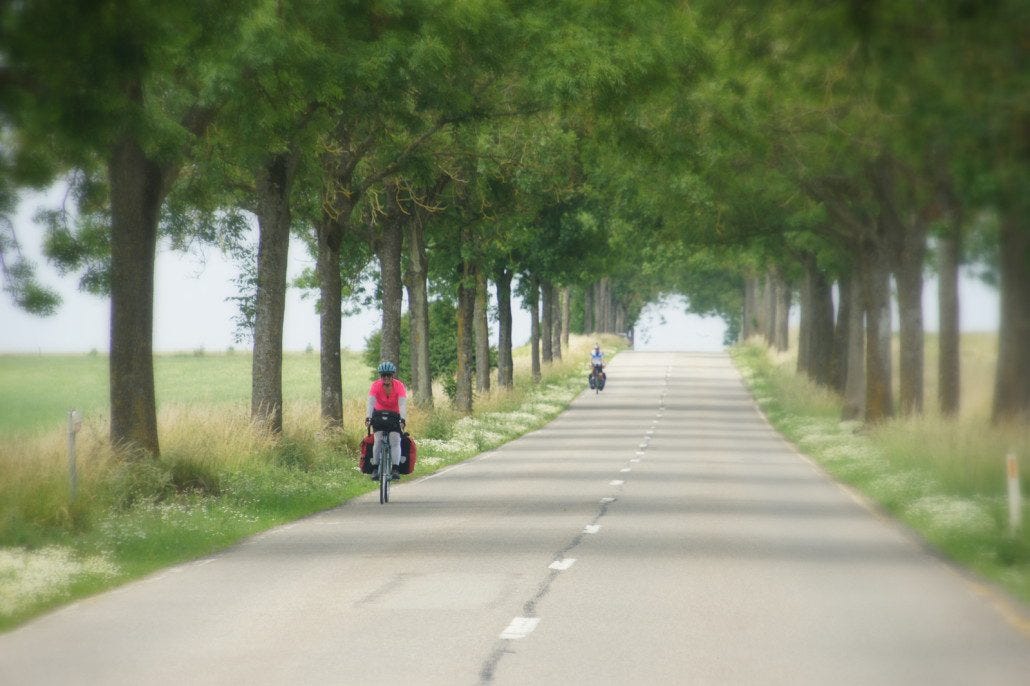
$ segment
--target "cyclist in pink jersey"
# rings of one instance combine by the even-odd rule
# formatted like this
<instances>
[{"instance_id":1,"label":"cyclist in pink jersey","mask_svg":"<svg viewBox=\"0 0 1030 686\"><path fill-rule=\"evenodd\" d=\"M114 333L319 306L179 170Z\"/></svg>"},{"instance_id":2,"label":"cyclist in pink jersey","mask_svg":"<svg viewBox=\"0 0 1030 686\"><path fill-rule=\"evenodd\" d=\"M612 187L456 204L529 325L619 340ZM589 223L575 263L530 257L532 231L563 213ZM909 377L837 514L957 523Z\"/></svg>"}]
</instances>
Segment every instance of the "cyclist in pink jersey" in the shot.
<instances>
[{"instance_id":1,"label":"cyclist in pink jersey","mask_svg":"<svg viewBox=\"0 0 1030 686\"><path fill-rule=\"evenodd\" d=\"M389 441L393 470L393 478L400 478L397 469L401 461L401 433L406 425L407 403L405 384L395 377L396 367L391 361L385 361L377 367L380 378L371 384L367 401L365 425L374 429L374 439L372 455L372 464L378 464L383 448L383 438Z\"/></svg>"}]
</instances>

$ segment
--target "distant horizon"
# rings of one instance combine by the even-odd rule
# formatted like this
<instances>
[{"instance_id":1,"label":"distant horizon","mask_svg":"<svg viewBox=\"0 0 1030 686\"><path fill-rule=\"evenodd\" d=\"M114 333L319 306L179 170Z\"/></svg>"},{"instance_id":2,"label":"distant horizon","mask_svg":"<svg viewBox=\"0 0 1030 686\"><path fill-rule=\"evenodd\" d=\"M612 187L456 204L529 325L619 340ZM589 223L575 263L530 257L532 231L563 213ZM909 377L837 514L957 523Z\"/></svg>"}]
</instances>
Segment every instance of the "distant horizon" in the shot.
<instances>
[{"instance_id":1,"label":"distant horizon","mask_svg":"<svg viewBox=\"0 0 1030 686\"><path fill-rule=\"evenodd\" d=\"M158 250L155 273L153 349L157 353L191 353L197 351L249 350L253 345L233 341L235 305L227 299L236 295L234 280L238 270L215 246L205 246L186 253L172 252L162 240ZM40 281L60 294L62 302L54 316L44 317L29 314L16 307L7 293L0 297L0 354L85 353L109 351L109 299L78 291L75 275L63 275L42 256L43 230L31 220L38 208L57 205L60 188L24 197L13 218L23 255L35 264ZM646 306L636 328L637 350L720 351L725 323L718 317L703 317L685 312L686 301L676 294ZM960 281L960 316L962 332L997 332L1000 315L998 291L962 270ZM283 335L283 351L302 352L309 347L319 351L320 323L312 293L288 288ZM365 340L381 326L381 313L373 308L343 319L341 347L358 353L364 349ZM930 334L938 329L937 280L931 275L924 284L924 330ZM315 263L302 240L292 239L289 252L288 277L292 282L304 269L313 269ZM530 339L530 313L521 308L521 301L513 294L513 342L518 347ZM497 326L491 325L491 342L497 343ZM798 307L792 307L792 320L797 323ZM491 307L497 306L491 288Z\"/></svg>"}]
</instances>

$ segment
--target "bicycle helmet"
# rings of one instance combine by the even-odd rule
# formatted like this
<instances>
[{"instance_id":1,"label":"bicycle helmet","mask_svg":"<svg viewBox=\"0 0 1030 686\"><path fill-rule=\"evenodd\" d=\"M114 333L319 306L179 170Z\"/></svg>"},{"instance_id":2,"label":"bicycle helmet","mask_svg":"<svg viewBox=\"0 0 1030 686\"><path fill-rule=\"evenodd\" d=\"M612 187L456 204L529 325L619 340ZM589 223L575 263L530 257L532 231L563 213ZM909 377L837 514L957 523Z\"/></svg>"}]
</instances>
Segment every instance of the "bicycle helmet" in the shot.
<instances>
[{"instance_id":1,"label":"bicycle helmet","mask_svg":"<svg viewBox=\"0 0 1030 686\"><path fill-rule=\"evenodd\" d=\"M391 375L396 374L397 368L392 362L388 361L384 361L379 365L377 370L380 375L385 374L389 374Z\"/></svg>"}]
</instances>

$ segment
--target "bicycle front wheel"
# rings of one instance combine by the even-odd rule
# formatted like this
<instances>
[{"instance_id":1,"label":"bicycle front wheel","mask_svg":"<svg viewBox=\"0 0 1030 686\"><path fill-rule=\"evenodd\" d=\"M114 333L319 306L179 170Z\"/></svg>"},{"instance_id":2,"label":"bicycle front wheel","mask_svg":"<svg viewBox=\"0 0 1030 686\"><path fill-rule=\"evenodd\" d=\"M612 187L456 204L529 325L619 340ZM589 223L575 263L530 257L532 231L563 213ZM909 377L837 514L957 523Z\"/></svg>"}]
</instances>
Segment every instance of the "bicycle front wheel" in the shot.
<instances>
[{"instance_id":1,"label":"bicycle front wheel","mask_svg":"<svg viewBox=\"0 0 1030 686\"><path fill-rule=\"evenodd\" d=\"M388 443L383 452L386 454L380 456L379 473L379 485L380 503L385 505L389 500L389 491L391 476L391 468L392 460Z\"/></svg>"}]
</instances>

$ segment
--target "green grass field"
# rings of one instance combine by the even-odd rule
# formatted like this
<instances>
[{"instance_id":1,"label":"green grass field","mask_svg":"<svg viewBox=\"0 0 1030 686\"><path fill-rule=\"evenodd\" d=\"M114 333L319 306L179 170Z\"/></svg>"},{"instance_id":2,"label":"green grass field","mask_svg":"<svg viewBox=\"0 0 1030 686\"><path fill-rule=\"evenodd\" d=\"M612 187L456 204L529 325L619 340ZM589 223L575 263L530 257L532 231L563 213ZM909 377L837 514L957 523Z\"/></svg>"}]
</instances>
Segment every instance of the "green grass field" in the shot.
<instances>
[{"instance_id":1,"label":"green grass field","mask_svg":"<svg viewBox=\"0 0 1030 686\"><path fill-rule=\"evenodd\" d=\"M0 355L0 436L8 436L45 433L64 427L68 410L77 409L90 422L105 421L108 413L108 361L106 355ZM249 412L251 385L251 355L247 353L206 353L201 355L184 353L155 355L155 386L159 409L170 406L205 406L220 410L236 406ZM315 353L285 353L283 364L283 405L319 401L319 355ZM341 355L344 397L360 395L367 390L370 371L357 353L344 350Z\"/></svg>"}]
</instances>

